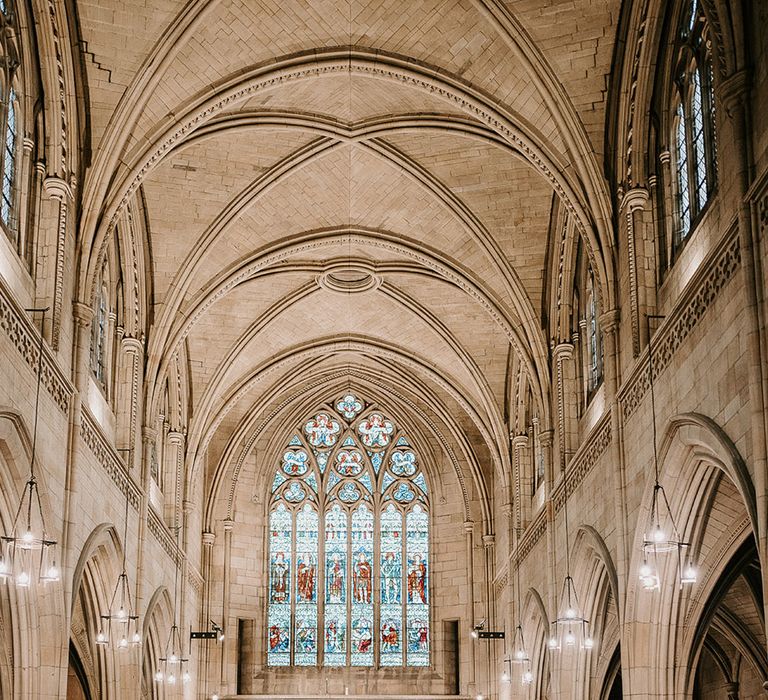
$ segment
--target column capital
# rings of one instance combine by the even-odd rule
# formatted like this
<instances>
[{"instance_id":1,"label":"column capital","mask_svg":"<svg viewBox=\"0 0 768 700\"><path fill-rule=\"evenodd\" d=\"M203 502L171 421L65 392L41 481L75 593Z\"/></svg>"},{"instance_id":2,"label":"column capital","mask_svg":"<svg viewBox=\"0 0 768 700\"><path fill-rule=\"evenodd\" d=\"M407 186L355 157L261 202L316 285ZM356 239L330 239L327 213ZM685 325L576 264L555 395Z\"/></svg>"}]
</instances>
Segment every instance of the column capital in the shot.
<instances>
[{"instance_id":1,"label":"column capital","mask_svg":"<svg viewBox=\"0 0 768 700\"><path fill-rule=\"evenodd\" d=\"M474 521L470 520L468 520L463 523L465 532L468 534L473 532L474 530Z\"/></svg>"},{"instance_id":2,"label":"column capital","mask_svg":"<svg viewBox=\"0 0 768 700\"><path fill-rule=\"evenodd\" d=\"M142 438L145 443L150 442L155 443L157 436L157 430L152 426L144 425L142 429Z\"/></svg>"},{"instance_id":3,"label":"column capital","mask_svg":"<svg viewBox=\"0 0 768 700\"><path fill-rule=\"evenodd\" d=\"M193 509L195 505L194 501L188 499L184 499L182 503L182 511L186 514L190 513Z\"/></svg>"},{"instance_id":4,"label":"column capital","mask_svg":"<svg viewBox=\"0 0 768 700\"><path fill-rule=\"evenodd\" d=\"M181 431L175 430L169 430L167 434L169 442L176 445L183 445L185 438L185 433Z\"/></svg>"},{"instance_id":5,"label":"column capital","mask_svg":"<svg viewBox=\"0 0 768 700\"><path fill-rule=\"evenodd\" d=\"M733 117L734 108L743 104L746 95L750 89L751 83L749 72L745 70L741 70L731 75L720 83L718 91L718 101L722 103L729 117Z\"/></svg>"},{"instance_id":6,"label":"column capital","mask_svg":"<svg viewBox=\"0 0 768 700\"><path fill-rule=\"evenodd\" d=\"M564 359L571 359L573 356L574 347L572 343L566 341L562 341L553 347L553 356L557 359L563 358Z\"/></svg>"},{"instance_id":7,"label":"column capital","mask_svg":"<svg viewBox=\"0 0 768 700\"><path fill-rule=\"evenodd\" d=\"M64 201L72 198L73 194L70 185L62 178L55 176L49 176L45 178L43 185L44 193L49 197L60 201Z\"/></svg>"},{"instance_id":8,"label":"column capital","mask_svg":"<svg viewBox=\"0 0 768 700\"><path fill-rule=\"evenodd\" d=\"M142 340L132 336L124 335L121 340L122 349L129 354L133 354L140 355L143 351L144 344Z\"/></svg>"},{"instance_id":9,"label":"column capital","mask_svg":"<svg viewBox=\"0 0 768 700\"><path fill-rule=\"evenodd\" d=\"M492 549L495 545L495 534L487 534L482 536L483 546L487 549Z\"/></svg>"},{"instance_id":10,"label":"column capital","mask_svg":"<svg viewBox=\"0 0 768 700\"><path fill-rule=\"evenodd\" d=\"M605 332L610 333L614 333L618 327L620 319L620 311L617 309L612 309L600 314L599 319L601 329Z\"/></svg>"},{"instance_id":11,"label":"column capital","mask_svg":"<svg viewBox=\"0 0 768 700\"><path fill-rule=\"evenodd\" d=\"M554 437L554 432L551 428L547 430L542 430L539 434L539 442L542 447L548 447L552 445Z\"/></svg>"},{"instance_id":12,"label":"column capital","mask_svg":"<svg viewBox=\"0 0 768 700\"><path fill-rule=\"evenodd\" d=\"M527 447L529 442L529 437L524 434L517 434L515 435L511 435L511 442L513 449L519 449Z\"/></svg>"},{"instance_id":13,"label":"column capital","mask_svg":"<svg viewBox=\"0 0 768 700\"><path fill-rule=\"evenodd\" d=\"M661 164L667 166L671 163L671 152L668 150L664 150L660 152L658 157Z\"/></svg>"},{"instance_id":14,"label":"column capital","mask_svg":"<svg viewBox=\"0 0 768 700\"><path fill-rule=\"evenodd\" d=\"M232 518L227 518L223 520L223 523L225 532L231 532L234 528L235 522Z\"/></svg>"},{"instance_id":15,"label":"column capital","mask_svg":"<svg viewBox=\"0 0 768 700\"><path fill-rule=\"evenodd\" d=\"M80 302L73 302L73 317L76 324L81 327L86 327L90 325L94 316L94 312L90 305Z\"/></svg>"},{"instance_id":16,"label":"column capital","mask_svg":"<svg viewBox=\"0 0 768 700\"><path fill-rule=\"evenodd\" d=\"M632 212L636 210L644 208L649 199L649 194L646 188L637 186L628 190L624 195L621 201L620 209Z\"/></svg>"},{"instance_id":17,"label":"column capital","mask_svg":"<svg viewBox=\"0 0 768 700\"><path fill-rule=\"evenodd\" d=\"M210 531L202 531L202 543L204 547L211 547L214 545L216 537L215 533Z\"/></svg>"}]
</instances>

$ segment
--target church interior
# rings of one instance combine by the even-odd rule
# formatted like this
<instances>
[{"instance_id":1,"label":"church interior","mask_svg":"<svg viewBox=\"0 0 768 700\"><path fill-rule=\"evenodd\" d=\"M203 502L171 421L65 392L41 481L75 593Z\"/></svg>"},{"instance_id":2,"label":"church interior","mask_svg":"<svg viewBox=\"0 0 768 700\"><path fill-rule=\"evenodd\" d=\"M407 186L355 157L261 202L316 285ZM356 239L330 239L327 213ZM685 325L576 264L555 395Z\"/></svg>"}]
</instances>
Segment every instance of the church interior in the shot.
<instances>
[{"instance_id":1,"label":"church interior","mask_svg":"<svg viewBox=\"0 0 768 700\"><path fill-rule=\"evenodd\" d=\"M760 0L0 0L0 699L187 700L337 698L511 700L754 700L768 697L766 609L768 550L768 170L768 4Z\"/></svg>"}]
</instances>

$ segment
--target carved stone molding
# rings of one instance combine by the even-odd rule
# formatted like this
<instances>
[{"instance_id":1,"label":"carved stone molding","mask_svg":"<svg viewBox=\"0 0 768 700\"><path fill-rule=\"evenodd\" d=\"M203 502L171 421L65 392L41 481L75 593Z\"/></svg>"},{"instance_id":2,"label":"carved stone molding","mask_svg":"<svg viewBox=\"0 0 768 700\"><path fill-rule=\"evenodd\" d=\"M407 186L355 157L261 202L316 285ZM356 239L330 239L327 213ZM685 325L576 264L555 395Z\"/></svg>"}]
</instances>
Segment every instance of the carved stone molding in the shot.
<instances>
[{"instance_id":1,"label":"carved stone molding","mask_svg":"<svg viewBox=\"0 0 768 700\"><path fill-rule=\"evenodd\" d=\"M717 248L702 262L699 270L673 310L654 337L654 382L668 366L677 350L685 341L727 284L735 275L741 264L741 254L737 227L733 226ZM634 370L620 389L618 396L623 418L627 420L632 416L641 403L649 388L647 349L639 359Z\"/></svg>"},{"instance_id":2,"label":"carved stone molding","mask_svg":"<svg viewBox=\"0 0 768 700\"><path fill-rule=\"evenodd\" d=\"M177 567L179 566L184 558L180 549L177 545L173 536L170 531L160 517L151 508L148 512L147 524L150 531Z\"/></svg>"},{"instance_id":3,"label":"carved stone molding","mask_svg":"<svg viewBox=\"0 0 768 700\"><path fill-rule=\"evenodd\" d=\"M12 299L4 286L0 282L0 327L7 335L26 363L33 371L37 373L40 346L39 333L24 313ZM75 389L68 381L59 368L54 358L44 346L43 352L42 375L42 383L51 397L63 413L69 413L70 400Z\"/></svg>"},{"instance_id":4,"label":"carved stone molding","mask_svg":"<svg viewBox=\"0 0 768 700\"><path fill-rule=\"evenodd\" d=\"M95 420L90 414L87 409L83 408L80 432L84 444L88 447L102 467L116 485L123 495L127 497L134 510L138 511L140 503L140 491L131 478L124 464L114 449L108 442L102 433Z\"/></svg>"}]
</instances>

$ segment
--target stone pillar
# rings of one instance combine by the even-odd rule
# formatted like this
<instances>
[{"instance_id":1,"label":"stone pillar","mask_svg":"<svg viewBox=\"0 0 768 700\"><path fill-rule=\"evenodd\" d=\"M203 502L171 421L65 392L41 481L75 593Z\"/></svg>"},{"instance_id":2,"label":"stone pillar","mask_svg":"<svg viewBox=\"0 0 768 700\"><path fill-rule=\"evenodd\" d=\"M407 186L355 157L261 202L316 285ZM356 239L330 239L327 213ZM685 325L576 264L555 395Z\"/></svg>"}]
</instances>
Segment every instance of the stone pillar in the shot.
<instances>
[{"instance_id":1,"label":"stone pillar","mask_svg":"<svg viewBox=\"0 0 768 700\"><path fill-rule=\"evenodd\" d=\"M45 179L43 184L45 194L57 204L58 211L55 248L56 252L54 273L52 277L54 284L51 294L51 346L56 352L59 348L61 321L66 254L66 236L68 221L68 204L73 195L72 190L67 182L59 177L51 176Z\"/></svg>"},{"instance_id":2,"label":"stone pillar","mask_svg":"<svg viewBox=\"0 0 768 700\"><path fill-rule=\"evenodd\" d=\"M140 339L126 335L121 341L121 349L125 359L126 367L127 392L128 401L127 405L121 406L127 414L122 436L129 451L131 462L128 466L131 470L135 464L135 454L140 454L141 445L138 440L138 427L140 423L140 408L141 378L143 374L143 343Z\"/></svg>"},{"instance_id":3,"label":"stone pillar","mask_svg":"<svg viewBox=\"0 0 768 700\"><path fill-rule=\"evenodd\" d=\"M758 211L752 211L747 196L750 184L752 163L752 145L750 139L750 122L748 114L750 75L745 69L730 76L721 83L718 96L724 107L725 116L732 122L735 175L735 201L741 202L738 212L739 237L746 302L745 307L747 345L749 369L749 395L751 411L753 470L757 498L758 540L758 551L764 552L768 546L768 418L767 412L768 390L768 353L765 323L765 306L763 288L765 281L762 270L763 259L759 226L752 222ZM768 613L768 576L763 574L764 612Z\"/></svg>"},{"instance_id":4,"label":"stone pillar","mask_svg":"<svg viewBox=\"0 0 768 700\"><path fill-rule=\"evenodd\" d=\"M653 273L654 266L648 262L649 256L646 251L644 212L649 200L648 192L645 188L636 186L626 192L620 203L620 223L625 229L627 246L629 285L629 302L633 357L637 357L643 344L647 342L645 325L643 321L648 311L648 291L655 286L655 279L647 279L648 269Z\"/></svg>"},{"instance_id":5,"label":"stone pillar","mask_svg":"<svg viewBox=\"0 0 768 700\"><path fill-rule=\"evenodd\" d=\"M202 599L199 606L200 613L198 621L199 629L207 629L209 622L212 618L211 609L211 589L213 569L213 549L215 542L215 533L208 531L202 531L201 571L203 579ZM212 687L218 687L218 682L209 678L209 672L212 658L218 645L211 646L207 643L201 646L199 675L207 680L207 685L203 690L207 699ZM225 628L223 619L220 623ZM230 632L225 629L225 636Z\"/></svg>"},{"instance_id":6,"label":"stone pillar","mask_svg":"<svg viewBox=\"0 0 768 700\"><path fill-rule=\"evenodd\" d=\"M471 629L476 622L474 604L475 599L474 580L474 568L473 555L474 545L473 541L474 529L474 522L468 519L464 524L466 551L467 581L467 597L466 610L465 614ZM468 682L468 693L473 693L476 680L476 647L475 640L470 638L468 659L469 657L467 684ZM466 638L463 634L461 638Z\"/></svg>"},{"instance_id":7,"label":"stone pillar","mask_svg":"<svg viewBox=\"0 0 768 700\"><path fill-rule=\"evenodd\" d=\"M728 700L739 700L739 682L730 682L726 684L726 691Z\"/></svg>"},{"instance_id":8,"label":"stone pillar","mask_svg":"<svg viewBox=\"0 0 768 700\"><path fill-rule=\"evenodd\" d=\"M87 395L90 353L91 333L91 326L94 314L91 306L76 301L73 306L73 312L75 324L75 335L73 365L73 381L76 389L81 395Z\"/></svg>"},{"instance_id":9,"label":"stone pillar","mask_svg":"<svg viewBox=\"0 0 768 700\"><path fill-rule=\"evenodd\" d=\"M224 522L224 561L222 615L222 626L229 631L222 646L220 673L222 695L236 690L237 668L230 672L228 665L230 653L235 660L237 656L237 635L233 633L230 617L230 580L232 537L234 526L234 521L228 517Z\"/></svg>"},{"instance_id":10,"label":"stone pillar","mask_svg":"<svg viewBox=\"0 0 768 700\"><path fill-rule=\"evenodd\" d=\"M165 462L166 472L163 479L164 507L165 518L170 527L176 527L181 525L182 492L183 474L185 433L179 430L170 430L167 434L169 449L169 455Z\"/></svg>"},{"instance_id":11,"label":"stone pillar","mask_svg":"<svg viewBox=\"0 0 768 700\"><path fill-rule=\"evenodd\" d=\"M529 437L523 434L512 436L513 465L515 486L514 501L513 501L515 513L510 524L515 530L524 528L530 522L531 514L531 499L533 492L533 486L534 476L531 472L531 468L535 469L535 465L530 464L530 460L526 460ZM517 547L517 537L510 534L510 543L514 542Z\"/></svg>"},{"instance_id":12,"label":"stone pillar","mask_svg":"<svg viewBox=\"0 0 768 700\"><path fill-rule=\"evenodd\" d=\"M485 574L485 605L486 629L497 631L495 596L495 534L483 534L482 540L484 552ZM494 640L489 640L486 646L487 658L487 678L485 686L492 697L497 695L496 679L498 674L494 673L496 652Z\"/></svg>"},{"instance_id":13,"label":"stone pillar","mask_svg":"<svg viewBox=\"0 0 768 700\"><path fill-rule=\"evenodd\" d=\"M558 428L558 467L560 471L564 471L573 453L576 436L575 416L576 412L574 402L576 392L574 385L575 370L574 365L574 346L568 342L561 342L553 348L553 361L555 366L556 380Z\"/></svg>"}]
</instances>

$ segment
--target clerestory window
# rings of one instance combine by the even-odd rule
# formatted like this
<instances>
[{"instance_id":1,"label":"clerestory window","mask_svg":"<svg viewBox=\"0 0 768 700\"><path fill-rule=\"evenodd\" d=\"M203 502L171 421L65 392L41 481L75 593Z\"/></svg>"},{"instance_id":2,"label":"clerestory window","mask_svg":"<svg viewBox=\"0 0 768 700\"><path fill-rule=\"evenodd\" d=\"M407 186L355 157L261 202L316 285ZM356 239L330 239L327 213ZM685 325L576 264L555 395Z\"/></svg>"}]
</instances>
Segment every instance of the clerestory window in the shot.
<instances>
[{"instance_id":1,"label":"clerestory window","mask_svg":"<svg viewBox=\"0 0 768 700\"><path fill-rule=\"evenodd\" d=\"M714 192L717 178L715 106L712 65L707 26L704 15L696 0L694 0L680 30L675 87L671 105L672 123L672 141L674 145L674 184L676 219L674 245L678 246L687 239Z\"/></svg>"},{"instance_id":2,"label":"clerestory window","mask_svg":"<svg viewBox=\"0 0 768 700\"><path fill-rule=\"evenodd\" d=\"M418 454L407 435L379 408L349 393L307 418L287 440L277 460L269 504L269 560L267 628L267 664L273 666L373 667L428 666L430 662L429 555L429 500L427 483Z\"/></svg>"}]
</instances>

